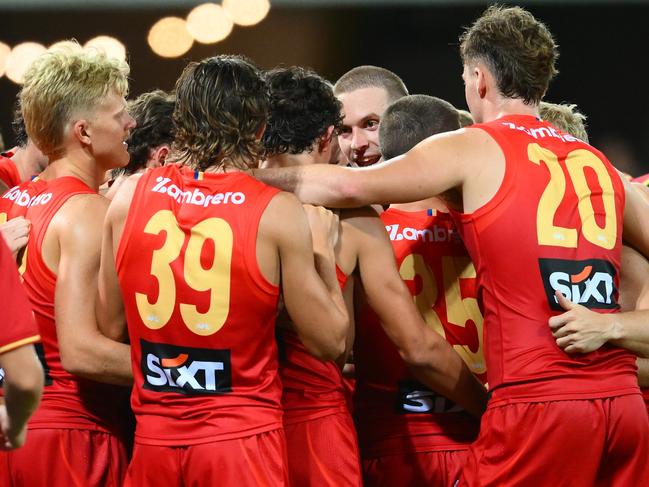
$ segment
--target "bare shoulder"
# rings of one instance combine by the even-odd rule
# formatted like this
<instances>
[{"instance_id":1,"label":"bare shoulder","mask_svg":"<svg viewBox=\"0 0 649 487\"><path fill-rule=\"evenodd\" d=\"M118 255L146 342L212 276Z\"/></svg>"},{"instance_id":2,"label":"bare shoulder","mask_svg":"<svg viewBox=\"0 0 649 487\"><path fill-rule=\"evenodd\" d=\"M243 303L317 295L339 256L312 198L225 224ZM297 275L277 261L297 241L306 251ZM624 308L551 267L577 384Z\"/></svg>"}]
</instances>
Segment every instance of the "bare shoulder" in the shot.
<instances>
[{"instance_id":1,"label":"bare shoulder","mask_svg":"<svg viewBox=\"0 0 649 487\"><path fill-rule=\"evenodd\" d=\"M358 232L374 233L378 229L384 232L385 230L382 221L380 220L378 211L374 207L368 206L358 208L341 210L339 217L341 226L343 230L348 229Z\"/></svg>"},{"instance_id":2,"label":"bare shoulder","mask_svg":"<svg viewBox=\"0 0 649 487\"><path fill-rule=\"evenodd\" d=\"M136 187L142 176L142 174L135 174L130 176L123 181L110 202L109 215L109 219L125 217L130 207Z\"/></svg>"},{"instance_id":3,"label":"bare shoulder","mask_svg":"<svg viewBox=\"0 0 649 487\"><path fill-rule=\"evenodd\" d=\"M260 233L267 235L278 236L290 231L295 228L302 218L306 221L301 203L294 194L286 192L279 192L271 199L262 215L260 222Z\"/></svg>"}]
</instances>

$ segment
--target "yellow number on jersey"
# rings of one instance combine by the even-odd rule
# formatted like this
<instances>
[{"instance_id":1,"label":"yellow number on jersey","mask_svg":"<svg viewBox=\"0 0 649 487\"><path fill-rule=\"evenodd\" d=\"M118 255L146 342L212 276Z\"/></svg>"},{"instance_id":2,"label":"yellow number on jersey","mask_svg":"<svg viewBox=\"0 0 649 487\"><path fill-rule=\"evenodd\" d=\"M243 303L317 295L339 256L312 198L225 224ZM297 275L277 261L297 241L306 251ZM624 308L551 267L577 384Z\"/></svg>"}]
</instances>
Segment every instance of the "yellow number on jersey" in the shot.
<instances>
[{"instance_id":1,"label":"yellow number on jersey","mask_svg":"<svg viewBox=\"0 0 649 487\"><path fill-rule=\"evenodd\" d=\"M466 327L467 321L472 320L476 327L479 344L478 350L474 353L465 345L452 345L472 371L477 374L484 373L486 369L483 347L483 318L476 298L469 297L465 298L461 297L460 279L477 277L473 262L467 257L459 257L443 256L442 261L442 267L447 319L449 323L457 326ZM414 298L415 303L427 324L435 331L446 339L446 334L440 319L433 307L438 299L438 289L434 275L422 256L418 254L410 254L402 261L399 271L403 280L412 280L418 275L422 281L421 291Z\"/></svg>"},{"instance_id":2,"label":"yellow number on jersey","mask_svg":"<svg viewBox=\"0 0 649 487\"><path fill-rule=\"evenodd\" d=\"M454 345L454 348L474 373L480 374L486 371L483 349L483 318L476 298L472 297L462 298L459 279L476 278L476 272L473 263L469 257L457 257L443 256L442 262L447 318L448 322L457 326L466 327L467 321L472 320L476 326L479 346L475 354L466 346Z\"/></svg>"},{"instance_id":3,"label":"yellow number on jersey","mask_svg":"<svg viewBox=\"0 0 649 487\"><path fill-rule=\"evenodd\" d=\"M218 331L226 321L229 310L230 288L230 272L233 242L232 228L223 220L218 218L209 218L192 227L184 257L183 275L187 285L198 292L210 291L210 304L206 312L200 312L195 305L180 303L180 312L186 326L193 332L200 335L210 335ZM157 300L151 304L146 294L136 293L136 305L143 323L151 329L159 329L166 325L171 318L176 302L176 287L171 264L180 256L185 240L185 234L179 227L174 214L168 210L161 210L154 214L145 227L145 233L157 235L164 231L166 235L163 246L153 252L150 274L157 280L159 292ZM214 259L209 268L204 268L201 262L201 253L207 239L214 241L215 253Z\"/></svg>"},{"instance_id":4,"label":"yellow number on jersey","mask_svg":"<svg viewBox=\"0 0 649 487\"><path fill-rule=\"evenodd\" d=\"M3 224L7 222L7 214L3 212L1 213L0 214L0 224Z\"/></svg>"},{"instance_id":5,"label":"yellow number on jersey","mask_svg":"<svg viewBox=\"0 0 649 487\"><path fill-rule=\"evenodd\" d=\"M584 149L578 149L570 152L566 158L566 166L569 176L578 198L578 209L582 225L581 231L586 239L593 244L609 250L615 246L617 230L613 184L604 164L594 153ZM528 159L539 166L543 162L550 172L550 179L539 201L537 212L537 237L539 245L547 245L571 248L576 248L578 239L577 229L558 226L554 224L555 215L565 195L566 187L566 176L555 153L534 143L528 145ZM601 187L605 214L605 224L603 228L597 224L591 199L591 191L587 183L584 168L589 168L594 171Z\"/></svg>"}]
</instances>

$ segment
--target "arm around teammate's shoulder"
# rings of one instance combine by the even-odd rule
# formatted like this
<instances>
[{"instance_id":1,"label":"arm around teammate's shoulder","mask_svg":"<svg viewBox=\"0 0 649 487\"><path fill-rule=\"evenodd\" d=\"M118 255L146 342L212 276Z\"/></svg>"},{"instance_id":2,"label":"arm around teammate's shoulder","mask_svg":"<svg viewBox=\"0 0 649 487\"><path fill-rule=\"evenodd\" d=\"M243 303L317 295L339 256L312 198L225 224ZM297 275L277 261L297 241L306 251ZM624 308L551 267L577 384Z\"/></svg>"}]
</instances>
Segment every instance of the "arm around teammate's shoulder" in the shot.
<instances>
[{"instance_id":1,"label":"arm around teammate's shoulder","mask_svg":"<svg viewBox=\"0 0 649 487\"><path fill-rule=\"evenodd\" d=\"M326 249L326 243L320 239L316 244L316 251L318 255L314 258L314 248L308 219L302 206L292 194L280 193L273 198L261 219L260 228L275 244L279 255L281 274L281 284L285 306L293 322L296 332L308 351L321 360L336 360L344 351L349 321L341 290L336 278L333 249ZM327 215L323 213L322 217L326 219Z\"/></svg>"},{"instance_id":2,"label":"arm around teammate's shoulder","mask_svg":"<svg viewBox=\"0 0 649 487\"><path fill-rule=\"evenodd\" d=\"M97 381L121 385L129 385L133 382L130 364L130 347L106 337L98 329L95 312L96 296L102 239L102 229L108 201L98 194L76 195L66 203L52 220L60 247L60 256L57 274L55 301L55 319L61 359L64 369L70 373Z\"/></svg>"}]
</instances>

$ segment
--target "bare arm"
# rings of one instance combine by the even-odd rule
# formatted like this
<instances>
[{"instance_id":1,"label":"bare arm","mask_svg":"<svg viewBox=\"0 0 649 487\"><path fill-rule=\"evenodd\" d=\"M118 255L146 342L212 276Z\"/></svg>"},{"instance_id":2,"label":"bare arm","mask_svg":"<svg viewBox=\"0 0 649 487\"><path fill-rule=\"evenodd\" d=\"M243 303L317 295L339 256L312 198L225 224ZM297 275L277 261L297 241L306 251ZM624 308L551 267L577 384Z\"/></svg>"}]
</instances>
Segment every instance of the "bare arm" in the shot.
<instances>
[{"instance_id":1,"label":"bare arm","mask_svg":"<svg viewBox=\"0 0 649 487\"><path fill-rule=\"evenodd\" d=\"M98 195L80 195L72 198L62 208L53 220L60 248L60 258L58 267L55 297L55 318L62 364L68 372L93 380L121 385L132 385L132 374L130 364L130 346L112 340L102 335L98 328L95 315L95 307L102 240L102 226L108 201Z\"/></svg>"},{"instance_id":2,"label":"bare arm","mask_svg":"<svg viewBox=\"0 0 649 487\"><path fill-rule=\"evenodd\" d=\"M360 273L368 303L377 314L387 335L397 347L401 356L422 383L461 405L468 411L479 416L485 409L487 400L486 391L461 358L446 340L426 325L397 270L393 250L382 222L369 210L358 210L353 218L345 219L344 224L353 225L357 230L355 239L358 250Z\"/></svg>"},{"instance_id":3,"label":"bare arm","mask_svg":"<svg viewBox=\"0 0 649 487\"><path fill-rule=\"evenodd\" d=\"M260 234L269 236L275 243L279 254L284 302L298 336L309 352L321 360L335 360L344 352L345 339L349 322L341 291L335 275L335 263L332 249L327 250L325 245L313 247L309 225L304 210L294 196L286 193L280 193L271 201L260 222ZM322 276L316 272L314 260L314 250L319 253L318 262Z\"/></svg>"},{"instance_id":4,"label":"bare arm","mask_svg":"<svg viewBox=\"0 0 649 487\"><path fill-rule=\"evenodd\" d=\"M465 172L481 155L478 148L482 148L485 135L479 130L461 130L454 132L436 135L423 141L404 155L367 168L352 168L319 164L286 168L258 170L254 172L255 177L269 184L294 193L304 202L332 207L357 207L372 204L403 203L425 199L462 185Z\"/></svg>"},{"instance_id":5,"label":"bare arm","mask_svg":"<svg viewBox=\"0 0 649 487\"><path fill-rule=\"evenodd\" d=\"M649 358L645 358L637 357L638 375L638 382L640 387L645 388L649 388Z\"/></svg>"},{"instance_id":6,"label":"bare arm","mask_svg":"<svg viewBox=\"0 0 649 487\"><path fill-rule=\"evenodd\" d=\"M5 404L0 406L0 422L2 429L2 441L0 449L13 449L21 446L25 441L27 421L36 409L40 401L44 378L43 370L35 352L33 345L25 345L4 353L0 354L0 363L5 375L3 384Z\"/></svg>"},{"instance_id":7,"label":"bare arm","mask_svg":"<svg viewBox=\"0 0 649 487\"><path fill-rule=\"evenodd\" d=\"M126 341L128 334L122 297L117 274L115 257L118 250L123 228L134 192L140 176L136 175L123 182L120 186L120 190L115 194L106 214L104 222L101 255L101 261L99 273L96 312L98 327L105 336L118 341Z\"/></svg>"}]
</instances>

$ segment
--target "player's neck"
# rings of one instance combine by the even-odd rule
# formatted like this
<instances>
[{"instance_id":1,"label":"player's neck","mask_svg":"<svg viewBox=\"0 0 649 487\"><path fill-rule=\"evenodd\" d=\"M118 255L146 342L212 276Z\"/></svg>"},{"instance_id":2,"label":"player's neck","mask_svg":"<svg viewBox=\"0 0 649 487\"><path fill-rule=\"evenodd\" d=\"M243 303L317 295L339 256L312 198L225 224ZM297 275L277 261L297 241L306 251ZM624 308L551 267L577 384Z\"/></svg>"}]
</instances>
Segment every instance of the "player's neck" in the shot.
<instances>
[{"instance_id":1,"label":"player's neck","mask_svg":"<svg viewBox=\"0 0 649 487\"><path fill-rule=\"evenodd\" d=\"M49 165L43 172L41 176L43 179L50 180L62 177L74 177L82 181L91 188L98 191L105 178L105 169L99 167L92 158L89 158L81 149L69 151L59 156L52 156Z\"/></svg>"},{"instance_id":2,"label":"player's neck","mask_svg":"<svg viewBox=\"0 0 649 487\"><path fill-rule=\"evenodd\" d=\"M401 211L408 212L414 212L425 211L431 209L437 211L448 212L448 209L445 203L440 198L436 197L432 197L430 198L410 203L396 204L392 204L389 208Z\"/></svg>"},{"instance_id":3,"label":"player's neck","mask_svg":"<svg viewBox=\"0 0 649 487\"><path fill-rule=\"evenodd\" d=\"M250 174L252 166L246 161L240 158L235 159L225 159L216 164L210 166L204 169L203 172L210 173L217 173L221 174L226 173L232 173L241 172ZM197 166L192 165L193 168Z\"/></svg>"},{"instance_id":4,"label":"player's neck","mask_svg":"<svg viewBox=\"0 0 649 487\"><path fill-rule=\"evenodd\" d=\"M268 157L262 164L260 168L282 168L295 166L310 165L316 163L312 152L303 152L298 154L290 154L286 153Z\"/></svg>"},{"instance_id":5,"label":"player's neck","mask_svg":"<svg viewBox=\"0 0 649 487\"><path fill-rule=\"evenodd\" d=\"M493 121L502 117L514 115L527 115L537 117L539 117L539 111L538 104L526 104L521 98L512 99L499 97L495 102L486 106L483 118L485 122Z\"/></svg>"}]
</instances>

